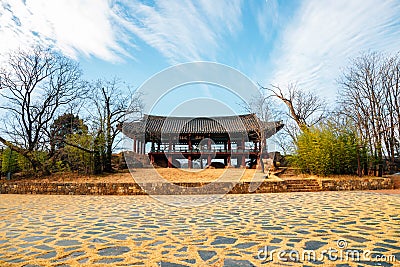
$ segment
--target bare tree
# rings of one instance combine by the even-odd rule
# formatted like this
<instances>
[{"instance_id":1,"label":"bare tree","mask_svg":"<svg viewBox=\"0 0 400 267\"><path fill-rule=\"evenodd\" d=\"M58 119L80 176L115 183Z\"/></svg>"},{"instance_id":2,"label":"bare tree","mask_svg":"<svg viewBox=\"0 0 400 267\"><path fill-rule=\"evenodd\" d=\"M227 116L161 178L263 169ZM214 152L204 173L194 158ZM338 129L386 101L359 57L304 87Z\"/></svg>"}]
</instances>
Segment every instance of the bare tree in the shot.
<instances>
[{"instance_id":1,"label":"bare tree","mask_svg":"<svg viewBox=\"0 0 400 267\"><path fill-rule=\"evenodd\" d=\"M261 124L260 128L266 127L262 124L270 122L277 121L281 122L282 113L277 104L274 100L267 96L261 95L253 96L248 103L243 103L242 108L247 112L256 114L259 119ZM264 168L262 160L268 154L267 139L266 141L265 131L261 130L258 135L258 139L261 140L260 155L260 160L259 164ZM273 139L275 143L282 148L284 140L282 139L276 138L276 135L273 135ZM287 149L281 149L286 153ZM269 132L272 129L268 129Z\"/></svg>"},{"instance_id":2,"label":"bare tree","mask_svg":"<svg viewBox=\"0 0 400 267\"><path fill-rule=\"evenodd\" d=\"M395 162L400 152L400 129L399 125L400 121L400 59L399 54L387 58L383 63L382 68L382 76L381 80L384 93L384 107L383 111L385 119L383 121L383 137L384 147L391 166L392 167L396 166Z\"/></svg>"},{"instance_id":3,"label":"bare tree","mask_svg":"<svg viewBox=\"0 0 400 267\"><path fill-rule=\"evenodd\" d=\"M7 63L0 71L0 94L3 99L0 108L6 111L7 115L7 121L2 122L0 141L11 149L27 158L35 170L39 170L44 172L48 172L46 167L37 157L37 151L45 149L48 144L48 133L49 125L52 121L59 110L64 106L74 101L79 91L82 87L81 79L81 72L77 64L71 60L51 50L40 47L37 47L31 50L18 50L10 55Z\"/></svg>"},{"instance_id":4,"label":"bare tree","mask_svg":"<svg viewBox=\"0 0 400 267\"><path fill-rule=\"evenodd\" d=\"M273 137L276 144L281 148L284 153L288 153L295 148L295 143L300 132L306 130L310 127L320 122L325 118L326 118L327 110L325 102L314 93L310 92L305 92L300 89L294 84L289 84L286 89L286 93L278 86L271 85L271 87L260 87L264 92L264 98L266 99L275 98L280 100L286 107L286 112L282 108L280 112L275 112L280 118L284 118L284 122L285 126L282 131Z\"/></svg>"},{"instance_id":5,"label":"bare tree","mask_svg":"<svg viewBox=\"0 0 400 267\"><path fill-rule=\"evenodd\" d=\"M400 60L398 55L388 57L376 52L368 52L352 60L351 64L343 73L339 81L341 88L339 95L340 110L357 126L358 132L363 141L368 145L370 154L375 160L373 167L378 166L378 176L381 176L383 171L383 157L387 158L393 165L398 154L399 148L399 137L400 131L399 127L400 111L399 107L400 95Z\"/></svg>"},{"instance_id":6,"label":"bare tree","mask_svg":"<svg viewBox=\"0 0 400 267\"><path fill-rule=\"evenodd\" d=\"M99 158L104 172L111 172L113 171L111 163L112 157L112 152L118 143L116 140L118 135L121 131L122 125L126 120L127 116L133 113L141 112L143 109L143 105L140 96L133 93L133 92L129 86L125 86L124 90L122 90L123 84L116 79L109 80L111 81L101 80L93 82L90 87L92 92L92 97L91 97L95 112L91 112L93 127L97 133L97 151L100 152Z\"/></svg>"},{"instance_id":7,"label":"bare tree","mask_svg":"<svg viewBox=\"0 0 400 267\"><path fill-rule=\"evenodd\" d=\"M303 91L293 84L289 84L286 89L286 93L278 86L265 87L261 86L260 87L263 92L262 97L254 98L245 108L246 111L256 113L259 118L264 121L274 120L275 119L284 120L285 127L282 131L273 137L274 142L286 153L292 149L299 133L320 122L327 116L327 110L325 102L316 94L312 92L307 92ZM287 110L286 111L278 106L281 106L271 99L274 98L279 99L286 106Z\"/></svg>"},{"instance_id":8,"label":"bare tree","mask_svg":"<svg viewBox=\"0 0 400 267\"><path fill-rule=\"evenodd\" d=\"M241 104L241 105L245 112L251 113L255 113L260 120L265 122L272 121L276 119L282 115L281 111L277 108L277 104L270 97L261 95L257 95L257 96L252 97L248 103Z\"/></svg>"},{"instance_id":9,"label":"bare tree","mask_svg":"<svg viewBox=\"0 0 400 267\"><path fill-rule=\"evenodd\" d=\"M299 128L302 131L322 121L326 116L326 103L316 94L312 92L307 92L300 89L294 84L289 84L287 88L287 94L284 94L282 90L279 86L272 85L271 87L263 87L261 88L273 94L269 96L273 96L283 101L284 104L286 105L288 110L286 114L289 118L293 119Z\"/></svg>"}]
</instances>

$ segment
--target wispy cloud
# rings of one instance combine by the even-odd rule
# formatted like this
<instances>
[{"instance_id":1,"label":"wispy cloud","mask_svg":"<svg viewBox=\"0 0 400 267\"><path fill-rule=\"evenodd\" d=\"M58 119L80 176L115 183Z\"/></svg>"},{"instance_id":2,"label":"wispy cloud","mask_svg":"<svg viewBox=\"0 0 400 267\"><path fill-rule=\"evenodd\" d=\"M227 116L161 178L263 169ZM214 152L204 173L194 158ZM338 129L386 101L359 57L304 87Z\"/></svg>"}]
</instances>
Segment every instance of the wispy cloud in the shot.
<instances>
[{"instance_id":1,"label":"wispy cloud","mask_svg":"<svg viewBox=\"0 0 400 267\"><path fill-rule=\"evenodd\" d=\"M221 1L203 0L195 2L187 1L155 1L151 6L139 1L75 0L59 0L55 1L43 0L16 0L0 1L0 35L2 39L0 46L0 54L16 47L38 43L53 45L61 50L64 54L74 57L80 55L97 57L109 61L115 61L127 56L134 56L135 51L140 52L136 43L143 42L155 49L170 62L175 63L189 60L214 59L226 34L234 34L241 26L241 4L240 0L230 1ZM132 46L138 50L131 50Z\"/></svg>"},{"instance_id":2,"label":"wispy cloud","mask_svg":"<svg viewBox=\"0 0 400 267\"><path fill-rule=\"evenodd\" d=\"M241 28L241 1L214 1L208 0L194 1L172 0L170 1L157 1L152 6L136 1L125 1L119 7L114 9L117 15L116 19L124 26L126 30L137 36L146 43L158 51L172 63L193 60L214 60L219 49L224 41L225 34L233 34Z\"/></svg>"},{"instance_id":3,"label":"wispy cloud","mask_svg":"<svg viewBox=\"0 0 400 267\"><path fill-rule=\"evenodd\" d=\"M270 41L271 38L274 30L276 30L278 21L279 20L278 5L279 5L278 0L265 0L265 3L257 7L256 14L257 25L261 35L266 41Z\"/></svg>"},{"instance_id":4,"label":"wispy cloud","mask_svg":"<svg viewBox=\"0 0 400 267\"><path fill-rule=\"evenodd\" d=\"M75 58L78 54L98 57L106 60L113 61L117 59L117 55L126 54L126 52L122 47L120 42L122 34L110 19L113 15L107 0L91 0L81 1L59 0L55 1L41 0L30 0L24 1L12 0L1 2L0 11L0 35L2 39L0 46L0 52L6 52L14 48L37 43L42 43L53 45L61 50L65 54Z\"/></svg>"},{"instance_id":5,"label":"wispy cloud","mask_svg":"<svg viewBox=\"0 0 400 267\"><path fill-rule=\"evenodd\" d=\"M306 89L321 90L325 96L334 96L337 87L336 80L340 74L341 68L347 66L349 58L359 55L360 51L373 50L391 52L400 50L400 44L399 40L400 34L400 3L396 0L389 1L360 0L348 1L344 0L332 1L309 0L303 2L295 17L291 20L282 33L280 41L277 45L273 54L273 72L269 80L275 84L285 85L292 82L297 82L301 87Z\"/></svg>"}]
</instances>

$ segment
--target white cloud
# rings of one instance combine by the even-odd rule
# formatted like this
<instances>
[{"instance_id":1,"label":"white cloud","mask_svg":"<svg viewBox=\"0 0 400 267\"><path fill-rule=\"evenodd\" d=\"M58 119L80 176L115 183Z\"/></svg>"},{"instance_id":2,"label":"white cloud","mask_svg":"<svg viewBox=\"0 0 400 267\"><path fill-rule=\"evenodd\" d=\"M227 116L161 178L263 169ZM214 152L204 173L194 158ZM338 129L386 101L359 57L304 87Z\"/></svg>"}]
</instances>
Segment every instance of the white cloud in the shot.
<instances>
[{"instance_id":1,"label":"white cloud","mask_svg":"<svg viewBox=\"0 0 400 267\"><path fill-rule=\"evenodd\" d=\"M273 30L277 28L277 24L279 20L278 5L279 5L278 0L265 0L265 2L262 6L257 6L256 14L256 18L258 27L260 33L267 42L270 41L270 40Z\"/></svg>"},{"instance_id":2,"label":"white cloud","mask_svg":"<svg viewBox=\"0 0 400 267\"><path fill-rule=\"evenodd\" d=\"M120 43L122 33L118 29L111 21L112 11L107 0L87 0L81 1L59 0L55 1L41 0L27 0L24 2L16 0L2 2L0 8L0 35L2 39L7 41L0 43L0 53L5 53L14 48L37 43L42 43L54 45L68 56L75 57L80 53L87 56L95 56L106 60L113 61L117 60L119 55L126 54Z\"/></svg>"},{"instance_id":3,"label":"white cloud","mask_svg":"<svg viewBox=\"0 0 400 267\"><path fill-rule=\"evenodd\" d=\"M233 34L241 28L241 14L240 1L220 1L204 0L196 2L179 0L163 1L156 1L153 7L140 2L127 0L121 8L114 10L118 15L117 20L130 32L137 36L149 45L157 50L172 63L193 60L214 60L223 40L224 34Z\"/></svg>"},{"instance_id":4,"label":"white cloud","mask_svg":"<svg viewBox=\"0 0 400 267\"><path fill-rule=\"evenodd\" d=\"M400 52L400 6L397 0L388 1L362 0L354 0L350 1L344 0L332 1L308 0L302 4L297 14L287 26L273 54L273 61L274 71L270 80L274 84L284 86L292 82L297 82L301 88L321 91L324 96L331 97L335 95L337 87L336 80L339 76L342 68L349 64L349 59L357 56L363 51L371 49L386 52Z\"/></svg>"},{"instance_id":5,"label":"white cloud","mask_svg":"<svg viewBox=\"0 0 400 267\"><path fill-rule=\"evenodd\" d=\"M241 25L241 4L239 0L231 1L219 1L203 0L194 3L190 1L156 1L153 6L149 6L139 1L77 0L14 0L0 1L0 34L2 41L0 45L0 54L4 54L17 47L39 43L53 45L58 48L65 54L75 58L79 55L94 56L109 61L115 61L129 55L126 50L130 47L136 47L134 39L143 41L158 51L171 62L180 62L189 60L210 59L214 58L226 33L233 34Z\"/></svg>"}]
</instances>

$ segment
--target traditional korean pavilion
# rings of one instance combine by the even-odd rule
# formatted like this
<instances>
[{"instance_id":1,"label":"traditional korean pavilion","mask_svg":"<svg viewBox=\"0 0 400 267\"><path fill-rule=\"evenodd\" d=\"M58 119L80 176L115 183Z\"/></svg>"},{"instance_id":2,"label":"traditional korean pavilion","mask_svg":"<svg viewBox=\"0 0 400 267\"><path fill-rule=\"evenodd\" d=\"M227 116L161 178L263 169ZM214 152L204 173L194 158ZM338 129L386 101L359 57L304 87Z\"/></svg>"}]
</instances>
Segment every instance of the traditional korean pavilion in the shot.
<instances>
[{"instance_id":1,"label":"traditional korean pavilion","mask_svg":"<svg viewBox=\"0 0 400 267\"><path fill-rule=\"evenodd\" d=\"M283 126L282 122L266 122L262 121L254 114L243 114L245 115L212 117L174 117L164 116L144 115L141 120L124 124L123 132L133 140L133 152L140 154L148 154L151 163L156 166L161 167L183 167L181 162L187 162L187 168L193 168L195 163L197 167L203 168L212 165L212 161L218 161L219 166L226 166L243 167L255 165L262 154L266 152L263 148L265 147L266 140L282 128Z\"/></svg>"}]
</instances>

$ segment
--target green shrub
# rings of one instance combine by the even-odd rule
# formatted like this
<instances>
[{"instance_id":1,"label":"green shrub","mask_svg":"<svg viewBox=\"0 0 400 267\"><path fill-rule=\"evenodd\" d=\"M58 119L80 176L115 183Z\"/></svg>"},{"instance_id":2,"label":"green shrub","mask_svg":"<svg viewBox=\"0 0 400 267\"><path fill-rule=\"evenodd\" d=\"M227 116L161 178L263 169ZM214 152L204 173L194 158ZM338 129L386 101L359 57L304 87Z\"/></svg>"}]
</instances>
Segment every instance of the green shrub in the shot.
<instances>
[{"instance_id":1,"label":"green shrub","mask_svg":"<svg viewBox=\"0 0 400 267\"><path fill-rule=\"evenodd\" d=\"M18 153L10 150L12 149L8 148L7 148L3 151L2 156L2 172L5 173L11 172L13 173L18 171L19 170L18 157Z\"/></svg>"},{"instance_id":2,"label":"green shrub","mask_svg":"<svg viewBox=\"0 0 400 267\"><path fill-rule=\"evenodd\" d=\"M362 149L360 149L359 143L360 143L355 132L347 129L338 129L329 124L327 125L321 125L317 127L312 127L306 130L298 136L296 143L296 149L294 154L290 159L292 166L299 168L302 173L306 173L325 176L332 174L354 174L357 172L358 164L358 157L360 157L360 162L364 160L365 156Z\"/></svg>"}]
</instances>

